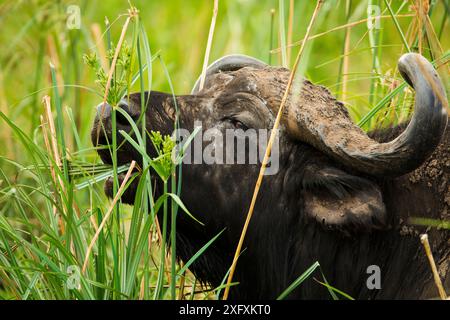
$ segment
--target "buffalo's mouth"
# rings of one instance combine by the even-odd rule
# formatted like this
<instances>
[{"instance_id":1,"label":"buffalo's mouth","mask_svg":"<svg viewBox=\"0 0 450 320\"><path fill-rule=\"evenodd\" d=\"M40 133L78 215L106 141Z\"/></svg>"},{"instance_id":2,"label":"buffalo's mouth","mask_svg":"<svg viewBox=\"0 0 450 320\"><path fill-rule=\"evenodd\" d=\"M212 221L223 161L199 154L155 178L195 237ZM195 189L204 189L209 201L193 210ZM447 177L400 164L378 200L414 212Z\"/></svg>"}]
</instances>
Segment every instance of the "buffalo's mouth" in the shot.
<instances>
[{"instance_id":1,"label":"buffalo's mouth","mask_svg":"<svg viewBox=\"0 0 450 320\"><path fill-rule=\"evenodd\" d=\"M123 193L121 197L122 202L129 204L133 204L134 202L137 187L140 173L134 169L133 171L133 175L137 175L127 189ZM104 186L104 191L106 195L110 198L114 198L114 179L112 175L106 179ZM119 173L117 176L118 182L118 186L121 186L123 184L126 174L127 173ZM129 178L133 180L133 177Z\"/></svg>"},{"instance_id":2,"label":"buffalo's mouth","mask_svg":"<svg viewBox=\"0 0 450 320\"><path fill-rule=\"evenodd\" d=\"M142 171L142 156L130 145L124 141L120 134L117 134L117 150L116 154L117 164L117 168L121 169L117 174L109 176L106 180L104 186L104 192L108 197L113 198L118 189L123 183L130 165L134 160L136 163L131 175L128 181L132 180L131 184L128 187L122 194L121 198L123 203L133 204L138 183L139 183L139 177ZM104 164L113 166L113 149L111 145L112 135L107 128L101 128L99 133L97 129L99 122L97 118L91 134L92 142L97 148L97 152ZM114 176L117 176L117 189L114 191Z\"/></svg>"},{"instance_id":3,"label":"buffalo's mouth","mask_svg":"<svg viewBox=\"0 0 450 320\"><path fill-rule=\"evenodd\" d=\"M173 127L173 120L171 116L175 110L172 104L173 97L167 94L154 91L150 93L145 93L145 100L144 104L149 108L146 112L151 109L151 119L146 115L142 115L141 93L131 94L119 102L117 107L113 107L106 103L100 103L97 107L97 113L91 133L91 141L104 164L113 165L113 137L116 137L116 151L117 167L128 165L135 161L136 165L131 179L134 179L121 196L123 202L133 204L139 179L138 175L143 171L143 156L125 137L124 133L128 134L131 139L137 142L139 141L134 133L133 128L141 131L144 119L146 132L158 131L164 134L170 134ZM114 181L113 176L109 177L105 183L105 192L107 196L113 198L118 188L124 181L128 167L121 171L116 174L118 187L113 189ZM146 143L146 154L151 158L156 157L156 153L148 133L146 137L142 136ZM115 129L113 129L113 118L115 115Z\"/></svg>"},{"instance_id":4,"label":"buffalo's mouth","mask_svg":"<svg viewBox=\"0 0 450 320\"><path fill-rule=\"evenodd\" d=\"M131 162L127 162L123 163L118 161L117 165L119 168L124 165L126 166L125 171L110 176L105 180L104 189L105 194L110 198L114 198L116 193L119 188L125 181L126 176L130 166ZM132 161L136 161L136 164L132 171L131 175L127 180L132 182L123 193L121 197L122 202L129 204L133 204L137 187L142 170L141 163L140 165L138 161L134 160ZM118 177L117 178L117 186L115 191L114 189L114 176Z\"/></svg>"}]
</instances>

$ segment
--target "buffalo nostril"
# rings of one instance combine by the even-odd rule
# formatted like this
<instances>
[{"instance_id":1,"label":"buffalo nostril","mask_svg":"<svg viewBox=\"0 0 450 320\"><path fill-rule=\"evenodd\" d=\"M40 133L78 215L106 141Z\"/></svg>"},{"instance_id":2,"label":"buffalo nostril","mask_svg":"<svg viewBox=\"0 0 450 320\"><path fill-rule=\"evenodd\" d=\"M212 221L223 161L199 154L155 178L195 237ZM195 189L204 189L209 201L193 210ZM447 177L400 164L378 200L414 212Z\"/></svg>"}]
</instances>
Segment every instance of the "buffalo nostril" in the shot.
<instances>
[{"instance_id":1,"label":"buffalo nostril","mask_svg":"<svg viewBox=\"0 0 450 320\"><path fill-rule=\"evenodd\" d=\"M130 107L126 100L121 100L117 106L115 110L117 111L115 112L116 118L116 122L124 126L130 126L130 123L127 118L123 113L124 112L130 116L133 121L137 121L139 117L139 112L135 112ZM112 120L113 107L107 103L100 103L97 107L97 114L98 118L102 120L103 123L106 123ZM121 109L120 111L117 109Z\"/></svg>"},{"instance_id":2,"label":"buffalo nostril","mask_svg":"<svg viewBox=\"0 0 450 320\"><path fill-rule=\"evenodd\" d=\"M130 124L128 120L123 114L122 112L116 112L116 119L118 123L125 126L129 126ZM123 100L121 100L118 105L117 107L120 109L121 109L131 116L131 114L129 106L127 102Z\"/></svg>"},{"instance_id":3,"label":"buffalo nostril","mask_svg":"<svg viewBox=\"0 0 450 320\"><path fill-rule=\"evenodd\" d=\"M122 109L124 111L136 122L139 117L139 112L135 112L135 110L131 108L127 101L123 99L118 103L118 108ZM120 124L129 126L130 124L128 120L123 114L122 112L117 112L116 114L116 118L118 122Z\"/></svg>"},{"instance_id":4,"label":"buffalo nostril","mask_svg":"<svg viewBox=\"0 0 450 320\"><path fill-rule=\"evenodd\" d=\"M122 99L119 103L118 106L118 107L122 109L126 112L131 115L128 103L127 101Z\"/></svg>"}]
</instances>

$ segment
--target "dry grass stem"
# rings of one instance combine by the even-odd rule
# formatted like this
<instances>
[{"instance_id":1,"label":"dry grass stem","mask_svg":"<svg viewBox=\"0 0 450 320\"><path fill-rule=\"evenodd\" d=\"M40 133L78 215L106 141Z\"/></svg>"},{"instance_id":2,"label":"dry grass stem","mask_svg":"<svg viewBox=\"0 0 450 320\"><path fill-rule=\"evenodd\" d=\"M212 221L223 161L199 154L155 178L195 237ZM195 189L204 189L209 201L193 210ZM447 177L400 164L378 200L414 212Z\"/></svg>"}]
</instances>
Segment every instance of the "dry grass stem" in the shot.
<instances>
[{"instance_id":1,"label":"dry grass stem","mask_svg":"<svg viewBox=\"0 0 450 320\"><path fill-rule=\"evenodd\" d=\"M228 298L231 285L238 259L242 249L242 247L249 224L253 214L256 201L262 181L274 141L281 119L295 76L300 61L306 44L308 41L311 30L318 13L323 2L323 0L318 0L311 19L307 28L305 38L306 39L303 43L299 51L288 81L286 89L284 93L270 137L266 150L259 174L256 184L247 216L235 253L226 285L223 298L225 300Z\"/></svg>"},{"instance_id":2,"label":"dry grass stem","mask_svg":"<svg viewBox=\"0 0 450 320\"><path fill-rule=\"evenodd\" d=\"M427 234L423 234L420 236L420 240L422 244L423 245L431 267L434 279L436 286L438 289L440 297L442 300L446 300L447 296L440 278L431 250Z\"/></svg>"},{"instance_id":3,"label":"dry grass stem","mask_svg":"<svg viewBox=\"0 0 450 320\"><path fill-rule=\"evenodd\" d=\"M218 11L218 0L214 0L214 6L212 18L209 31L207 45L205 53L202 71L200 83L199 90L202 90L205 82L206 74L211 48L214 32Z\"/></svg>"},{"instance_id":4,"label":"dry grass stem","mask_svg":"<svg viewBox=\"0 0 450 320\"><path fill-rule=\"evenodd\" d=\"M90 254L95 243L98 238L100 233L103 229L116 204L125 188L127 182L131 176L133 169L135 168L136 162L133 160L119 188L117 193L114 198L107 212L104 217L88 247L85 257L82 269L83 275L86 270Z\"/></svg>"},{"instance_id":5,"label":"dry grass stem","mask_svg":"<svg viewBox=\"0 0 450 320\"><path fill-rule=\"evenodd\" d=\"M309 37L308 40L312 40L321 37L330 33L333 32L348 28L348 27L352 27L365 23L370 19L367 18L365 19L360 20L350 23L346 24L333 28L321 33L319 33ZM294 47L300 45L305 41L306 37L293 43L287 45L288 49L290 47ZM413 14L404 14L402 15L396 15L397 18L414 17L416 16ZM272 53L279 53L281 50L280 46L279 48L274 49L270 52ZM378 17L381 19L391 18L390 14Z\"/></svg>"}]
</instances>

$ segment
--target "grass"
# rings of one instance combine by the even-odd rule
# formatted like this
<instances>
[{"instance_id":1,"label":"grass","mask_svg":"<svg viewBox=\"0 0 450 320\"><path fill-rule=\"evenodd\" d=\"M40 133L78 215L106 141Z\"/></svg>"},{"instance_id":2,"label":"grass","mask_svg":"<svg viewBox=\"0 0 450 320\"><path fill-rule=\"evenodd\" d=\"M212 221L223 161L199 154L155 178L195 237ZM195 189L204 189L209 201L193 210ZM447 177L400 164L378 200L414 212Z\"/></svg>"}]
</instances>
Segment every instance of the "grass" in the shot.
<instances>
[{"instance_id":1,"label":"grass","mask_svg":"<svg viewBox=\"0 0 450 320\"><path fill-rule=\"evenodd\" d=\"M227 274L219 288L200 287L188 268L222 233L209 240L191 259L181 264L174 259L176 223L178 214L188 214L196 224L195 213L186 208L179 197L182 186L180 167L166 160L172 148L171 140L154 133L139 130L137 124L146 122L144 117L134 121L119 108L112 109L113 127L118 112L132 124L135 140L125 132L118 132L140 152L143 166L120 185L118 175L128 172L129 166L119 166L116 160L117 136L113 134L110 149L113 166L102 165L90 141L90 131L95 114L94 106L104 100L115 106L124 93L160 90L175 94L188 93L202 69L203 63L232 52L248 54L272 64L292 67L291 58L297 55L314 7L316 2L279 0L243 1L218 1L217 16L209 34L214 3L175 1L168 3L133 1L139 12L132 11L126 2L115 0L107 2L75 1L82 13L80 30L67 29L65 11L70 2L32 1L28 4L8 0L0 3L0 40L7 45L0 53L0 208L0 299L217 299L226 287ZM326 86L345 103L355 121L365 130L398 123L410 115L413 95L396 71L396 62L402 53L419 50L434 62L448 90L449 40L447 36L449 1L433 1L425 13L419 1L343 0L328 0L321 11L311 35L314 45L306 48L299 73L315 82ZM112 174L115 194L122 192L132 180L139 179L135 207L123 205L118 198L112 201L105 198L101 182ZM370 3L381 8L381 29L366 29L366 8ZM165 186L164 194L158 199L153 198L154 181L150 180L149 168L155 169ZM319 261L298 278L285 292L275 293L282 298L320 268ZM319 282L329 289L331 298L350 298L327 282L322 274ZM158 158L150 159L145 152L147 134L159 150ZM90 66L82 62L85 53L92 58ZM448 228L448 222L432 222L436 226ZM163 217L160 225L154 217L159 210ZM170 251L165 237L169 223ZM421 225L431 221L415 221Z\"/></svg>"}]
</instances>

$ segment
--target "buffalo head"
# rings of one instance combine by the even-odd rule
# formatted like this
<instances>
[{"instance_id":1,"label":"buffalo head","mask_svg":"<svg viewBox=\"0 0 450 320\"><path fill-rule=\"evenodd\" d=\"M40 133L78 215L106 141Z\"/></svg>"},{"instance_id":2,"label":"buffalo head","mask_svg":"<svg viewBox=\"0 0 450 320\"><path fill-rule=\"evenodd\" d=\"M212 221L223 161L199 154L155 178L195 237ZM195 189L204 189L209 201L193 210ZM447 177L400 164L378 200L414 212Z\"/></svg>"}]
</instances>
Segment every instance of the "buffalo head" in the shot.
<instances>
[{"instance_id":1,"label":"buffalo head","mask_svg":"<svg viewBox=\"0 0 450 320\"><path fill-rule=\"evenodd\" d=\"M296 263L292 250L299 247L304 235L297 235L304 224L315 224L324 231L348 235L388 227L390 220L377 179L381 177L395 177L403 175L419 167L438 145L447 125L445 92L436 72L428 61L418 54L406 54L400 58L398 66L401 74L416 92L414 115L404 132L390 142L380 143L372 139L352 122L343 104L336 100L327 89L304 80L299 95L292 92L288 99L278 134L277 172L264 178L245 246L248 250L242 255L249 265L254 261L265 261L252 272L243 270L235 275L241 282L242 297L272 297L277 292L267 292L261 287L258 294L249 294L261 280L261 273L273 275L265 277L266 287L279 292L288 285L293 276ZM152 130L171 135L177 119L181 128L193 133L196 123L201 123L202 133L214 131L225 137L227 130L235 131L234 139L248 141L245 150L260 150L262 146L260 139L253 139L245 133L252 129L272 129L290 73L288 69L269 66L258 60L242 55L231 55L218 60L208 68L204 87L200 90L198 80L191 94L175 96L158 92L134 93L124 98L118 106L141 125L144 118L147 132ZM248 208L259 170L261 158L255 163L233 164L201 161L183 165L183 183L181 196L184 203L205 226L180 217L177 223L177 255L186 260L223 228L227 230L215 246L193 266L193 271L200 279L219 285L230 264ZM107 144L112 138L111 106L100 104L92 133L92 140L95 146ZM119 165L135 160L141 164L141 155L117 133ZM131 131L130 122L117 112L117 130ZM235 146L224 143L216 145L215 152L223 151L224 156L235 151ZM123 201L133 204L135 187L131 186L122 197ZM102 160L107 163L112 162L108 150L98 150ZM107 194L112 197L112 182L107 180L105 188ZM200 142L203 151L212 140L204 139ZM156 155L149 140L147 154Z\"/></svg>"}]
</instances>

